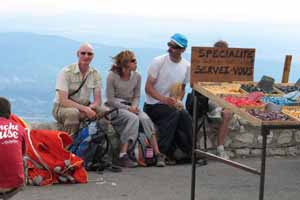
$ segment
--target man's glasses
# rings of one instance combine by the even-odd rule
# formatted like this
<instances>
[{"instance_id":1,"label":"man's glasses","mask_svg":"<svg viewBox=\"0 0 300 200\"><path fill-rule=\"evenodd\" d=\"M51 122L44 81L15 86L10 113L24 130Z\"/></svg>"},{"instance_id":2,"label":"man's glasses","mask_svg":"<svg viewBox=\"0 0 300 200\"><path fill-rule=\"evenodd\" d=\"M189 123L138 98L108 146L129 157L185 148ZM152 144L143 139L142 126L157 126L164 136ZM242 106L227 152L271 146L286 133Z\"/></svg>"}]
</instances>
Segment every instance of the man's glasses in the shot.
<instances>
[{"instance_id":1,"label":"man's glasses","mask_svg":"<svg viewBox=\"0 0 300 200\"><path fill-rule=\"evenodd\" d=\"M85 56L83 55L93 56L93 53L91 52L80 52L80 55L82 55Z\"/></svg>"},{"instance_id":2,"label":"man's glasses","mask_svg":"<svg viewBox=\"0 0 300 200\"><path fill-rule=\"evenodd\" d=\"M167 44L169 48L176 49L183 49L183 48L177 45L170 42L167 43Z\"/></svg>"}]
</instances>

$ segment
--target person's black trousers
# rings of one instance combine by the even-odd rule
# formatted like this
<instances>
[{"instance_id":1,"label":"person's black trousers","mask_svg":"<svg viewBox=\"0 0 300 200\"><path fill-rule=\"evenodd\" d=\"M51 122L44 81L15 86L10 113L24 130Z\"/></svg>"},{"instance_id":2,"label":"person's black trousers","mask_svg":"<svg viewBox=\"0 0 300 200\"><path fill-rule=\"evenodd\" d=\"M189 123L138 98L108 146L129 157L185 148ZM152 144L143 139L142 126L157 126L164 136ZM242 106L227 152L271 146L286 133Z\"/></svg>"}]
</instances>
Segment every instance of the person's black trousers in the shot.
<instances>
[{"instance_id":1,"label":"person's black trousers","mask_svg":"<svg viewBox=\"0 0 300 200\"><path fill-rule=\"evenodd\" d=\"M185 109L180 111L173 107L163 104L155 104L153 105L144 103L144 112L146 112L151 119L158 128L158 144L161 152L169 156L172 156L177 147L187 154L191 156L192 146L192 118Z\"/></svg>"}]
</instances>

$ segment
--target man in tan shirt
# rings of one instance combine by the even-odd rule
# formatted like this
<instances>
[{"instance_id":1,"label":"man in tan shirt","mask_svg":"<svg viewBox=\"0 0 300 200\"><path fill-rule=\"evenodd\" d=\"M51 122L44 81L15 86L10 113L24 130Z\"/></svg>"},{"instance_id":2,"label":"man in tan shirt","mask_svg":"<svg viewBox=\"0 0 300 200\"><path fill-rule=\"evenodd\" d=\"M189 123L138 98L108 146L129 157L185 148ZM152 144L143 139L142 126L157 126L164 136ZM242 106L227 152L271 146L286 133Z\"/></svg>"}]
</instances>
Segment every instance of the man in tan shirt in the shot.
<instances>
[{"instance_id":1,"label":"man in tan shirt","mask_svg":"<svg viewBox=\"0 0 300 200\"><path fill-rule=\"evenodd\" d=\"M81 120L85 118L92 119L96 117L96 114L102 110L104 110L100 108L101 102L101 79L100 75L96 69L89 66L94 56L94 51L93 47L89 44L82 44L79 48L77 52L78 62L63 68L58 75L56 83L56 95L53 110L53 115L61 127L60 128L65 131L72 135L78 131ZM84 80L86 80L79 90L78 89ZM93 101L89 98L93 95ZM74 93L77 89L79 91L74 94Z\"/></svg>"}]
</instances>

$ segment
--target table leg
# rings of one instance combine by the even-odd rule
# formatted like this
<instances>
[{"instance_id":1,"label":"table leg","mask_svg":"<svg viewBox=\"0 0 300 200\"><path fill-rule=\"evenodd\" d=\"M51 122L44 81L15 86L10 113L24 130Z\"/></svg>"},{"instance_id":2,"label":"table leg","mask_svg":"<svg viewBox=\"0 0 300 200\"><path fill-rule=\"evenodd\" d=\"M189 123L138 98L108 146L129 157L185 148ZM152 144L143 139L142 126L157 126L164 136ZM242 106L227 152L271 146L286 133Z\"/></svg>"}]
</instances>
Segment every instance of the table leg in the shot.
<instances>
[{"instance_id":1,"label":"table leg","mask_svg":"<svg viewBox=\"0 0 300 200\"><path fill-rule=\"evenodd\" d=\"M260 179L259 199L259 200L263 200L264 198L264 194L265 176L266 159L266 155L267 139L267 135L269 134L270 130L269 128L262 127L261 131L262 139L262 147L261 162Z\"/></svg>"},{"instance_id":2,"label":"table leg","mask_svg":"<svg viewBox=\"0 0 300 200\"><path fill-rule=\"evenodd\" d=\"M193 138L192 155L192 172L191 177L192 175L191 188L191 200L194 200L195 198L195 193L196 175L196 157L195 159L196 154L195 152L197 140L197 133L198 121L197 104L197 96L195 91L193 91L193 127Z\"/></svg>"}]
</instances>

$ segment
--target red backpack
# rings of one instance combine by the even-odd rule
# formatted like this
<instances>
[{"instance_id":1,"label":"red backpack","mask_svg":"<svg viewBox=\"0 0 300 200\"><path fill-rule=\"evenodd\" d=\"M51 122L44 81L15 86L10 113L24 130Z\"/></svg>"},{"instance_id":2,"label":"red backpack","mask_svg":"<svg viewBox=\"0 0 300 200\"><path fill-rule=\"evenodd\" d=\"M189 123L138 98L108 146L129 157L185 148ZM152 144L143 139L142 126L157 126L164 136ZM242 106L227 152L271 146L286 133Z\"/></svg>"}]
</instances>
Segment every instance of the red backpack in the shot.
<instances>
[{"instance_id":1,"label":"red backpack","mask_svg":"<svg viewBox=\"0 0 300 200\"><path fill-rule=\"evenodd\" d=\"M27 148L26 155L27 153L28 173L28 183L34 185L40 185L38 186L49 185L55 183L87 183L88 179L87 174L83 166L83 160L78 157L65 149L72 144L72 138L66 132L51 130L32 130L28 133L26 143Z\"/></svg>"}]
</instances>

